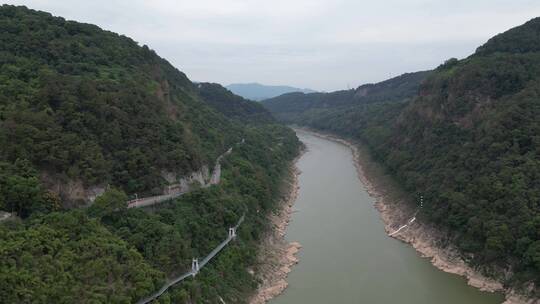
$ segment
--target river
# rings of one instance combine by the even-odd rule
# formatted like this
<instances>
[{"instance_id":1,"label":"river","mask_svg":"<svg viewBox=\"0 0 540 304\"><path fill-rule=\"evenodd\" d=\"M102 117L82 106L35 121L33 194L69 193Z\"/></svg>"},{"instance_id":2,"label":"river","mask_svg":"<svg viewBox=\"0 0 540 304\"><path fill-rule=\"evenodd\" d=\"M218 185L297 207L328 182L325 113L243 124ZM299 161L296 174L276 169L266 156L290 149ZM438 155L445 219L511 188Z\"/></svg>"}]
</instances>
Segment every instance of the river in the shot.
<instances>
[{"instance_id":1,"label":"river","mask_svg":"<svg viewBox=\"0 0 540 304\"><path fill-rule=\"evenodd\" d=\"M353 157L350 148L338 143L317 137L299 130L298 135L309 149L296 164L302 173L299 178L300 192L293 209L299 211L293 214L287 232L287 241L299 241L303 246L299 255L300 263L294 267L288 278L289 286L282 295L270 301L270 304L315 304L346 303L387 304L392 303L415 304L501 304L504 300L502 295L482 292L467 285L463 278L440 271L431 265L429 261L418 256L414 248L387 236L377 210L373 206L374 200L364 189L360 183L353 162Z\"/></svg>"}]
</instances>

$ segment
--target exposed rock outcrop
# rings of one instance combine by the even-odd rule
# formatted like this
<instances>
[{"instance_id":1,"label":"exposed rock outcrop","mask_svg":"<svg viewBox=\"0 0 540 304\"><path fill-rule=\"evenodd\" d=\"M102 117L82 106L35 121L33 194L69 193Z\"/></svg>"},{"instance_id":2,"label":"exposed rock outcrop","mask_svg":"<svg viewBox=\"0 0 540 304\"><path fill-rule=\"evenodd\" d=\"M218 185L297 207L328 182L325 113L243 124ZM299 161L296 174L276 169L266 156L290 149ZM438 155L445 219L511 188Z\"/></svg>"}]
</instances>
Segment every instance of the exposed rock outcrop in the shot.
<instances>
[{"instance_id":1,"label":"exposed rock outcrop","mask_svg":"<svg viewBox=\"0 0 540 304\"><path fill-rule=\"evenodd\" d=\"M250 304L263 304L282 293L288 286L286 279L293 266L299 262L296 255L302 247L298 242L287 243L284 238L286 231L292 212L292 207L297 198L299 189L298 180L299 171L295 166L292 173L292 180L289 186L289 191L282 203L282 207L278 213L269 215L269 220L272 225L265 238L259 250L258 263L256 271L250 271L257 276L261 283L255 294L249 301Z\"/></svg>"}]
</instances>

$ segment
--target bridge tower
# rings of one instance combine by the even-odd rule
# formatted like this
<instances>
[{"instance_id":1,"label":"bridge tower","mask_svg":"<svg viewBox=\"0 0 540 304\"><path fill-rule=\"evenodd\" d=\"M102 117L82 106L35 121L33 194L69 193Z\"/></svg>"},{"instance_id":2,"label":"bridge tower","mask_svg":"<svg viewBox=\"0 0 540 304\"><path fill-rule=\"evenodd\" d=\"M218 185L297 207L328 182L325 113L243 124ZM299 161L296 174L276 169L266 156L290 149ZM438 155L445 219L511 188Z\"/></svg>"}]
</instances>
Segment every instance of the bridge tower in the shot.
<instances>
[{"instance_id":1,"label":"bridge tower","mask_svg":"<svg viewBox=\"0 0 540 304\"><path fill-rule=\"evenodd\" d=\"M236 228L229 228L229 237L231 238L235 238L236 236Z\"/></svg>"},{"instance_id":2,"label":"bridge tower","mask_svg":"<svg viewBox=\"0 0 540 304\"><path fill-rule=\"evenodd\" d=\"M194 258L192 261L192 276L195 277L197 273L198 273L200 268L199 269L199 264L198 259Z\"/></svg>"}]
</instances>

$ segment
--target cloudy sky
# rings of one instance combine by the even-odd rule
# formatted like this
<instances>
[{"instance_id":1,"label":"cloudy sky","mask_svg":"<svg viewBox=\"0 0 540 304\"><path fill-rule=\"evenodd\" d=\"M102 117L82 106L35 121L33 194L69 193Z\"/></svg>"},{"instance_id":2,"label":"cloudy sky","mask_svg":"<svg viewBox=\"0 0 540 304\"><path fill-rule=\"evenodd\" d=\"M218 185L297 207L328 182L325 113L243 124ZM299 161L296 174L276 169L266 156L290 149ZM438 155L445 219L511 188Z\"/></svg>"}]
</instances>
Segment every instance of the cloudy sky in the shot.
<instances>
[{"instance_id":1,"label":"cloudy sky","mask_svg":"<svg viewBox=\"0 0 540 304\"><path fill-rule=\"evenodd\" d=\"M269 0L123 0L32 0L27 1L4 1L4 3L23 5L79 21L96 24L105 29L129 36L141 44L147 44L195 81L208 81L226 84L238 82L258 82L266 84L283 84L320 90L333 90L356 86L363 83L380 81L402 73L433 68L450 57L463 58L473 53L476 48L492 36L540 15L540 0Z\"/></svg>"}]
</instances>

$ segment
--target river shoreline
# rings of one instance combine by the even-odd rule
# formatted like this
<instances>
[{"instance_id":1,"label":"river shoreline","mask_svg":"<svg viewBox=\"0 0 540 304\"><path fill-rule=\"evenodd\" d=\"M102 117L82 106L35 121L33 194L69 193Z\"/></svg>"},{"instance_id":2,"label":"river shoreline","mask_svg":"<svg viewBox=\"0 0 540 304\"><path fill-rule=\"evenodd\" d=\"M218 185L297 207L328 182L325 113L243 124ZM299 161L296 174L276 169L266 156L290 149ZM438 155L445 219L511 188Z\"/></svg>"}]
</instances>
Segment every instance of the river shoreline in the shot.
<instances>
[{"instance_id":1,"label":"river shoreline","mask_svg":"<svg viewBox=\"0 0 540 304\"><path fill-rule=\"evenodd\" d=\"M291 163L290 168L290 178L284 198L280 202L278 211L269 215L268 219L271 224L271 228L267 232L259 249L257 271L250 271L262 282L248 302L251 304L263 304L281 294L288 286L286 279L291 270L299 261L296 255L302 247L298 242L292 242L288 243L285 239L286 230L293 212L293 206L297 198L299 191L299 184L298 180L301 173L296 164L305 152L304 148Z\"/></svg>"},{"instance_id":2,"label":"river shoreline","mask_svg":"<svg viewBox=\"0 0 540 304\"><path fill-rule=\"evenodd\" d=\"M505 294L507 300L502 304L539 304L540 300L534 299L528 299L518 294L513 290L504 288L502 283L486 277L466 264L460 256L457 248L449 245L445 235L432 226L418 221L411 222L406 229L393 233L401 226L407 223L413 217L415 210L402 199L396 199L389 196L380 184L378 178L366 170L367 162L373 162L365 152L360 151L356 145L342 138L308 129L299 128L297 129L325 139L337 142L346 146L352 150L354 163L359 178L366 190L375 200L374 206L379 212L387 234L392 237L411 245L423 258L428 258L433 265L442 271L465 277L469 285L486 292L501 292Z\"/></svg>"}]
</instances>

